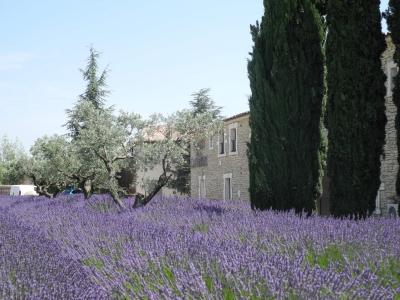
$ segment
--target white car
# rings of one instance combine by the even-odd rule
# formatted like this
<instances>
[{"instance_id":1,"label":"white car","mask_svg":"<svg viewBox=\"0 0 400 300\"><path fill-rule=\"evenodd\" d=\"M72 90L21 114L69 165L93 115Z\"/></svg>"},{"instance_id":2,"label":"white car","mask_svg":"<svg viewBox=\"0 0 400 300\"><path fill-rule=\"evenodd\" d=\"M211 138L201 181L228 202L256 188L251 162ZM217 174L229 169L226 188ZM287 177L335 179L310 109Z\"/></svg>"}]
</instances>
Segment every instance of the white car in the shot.
<instances>
[{"instance_id":1,"label":"white car","mask_svg":"<svg viewBox=\"0 0 400 300\"><path fill-rule=\"evenodd\" d=\"M34 196L38 196L38 194L35 189L37 188L33 185L12 185L10 189L10 196L23 196L27 195Z\"/></svg>"}]
</instances>

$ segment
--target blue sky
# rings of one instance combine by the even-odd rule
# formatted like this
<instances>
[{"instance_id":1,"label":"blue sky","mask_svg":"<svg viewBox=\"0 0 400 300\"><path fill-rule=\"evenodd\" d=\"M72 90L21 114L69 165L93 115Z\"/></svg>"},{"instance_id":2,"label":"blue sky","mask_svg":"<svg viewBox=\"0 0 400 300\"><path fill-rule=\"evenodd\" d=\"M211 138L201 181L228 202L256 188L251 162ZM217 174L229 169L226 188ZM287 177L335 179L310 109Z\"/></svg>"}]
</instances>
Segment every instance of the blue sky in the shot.
<instances>
[{"instance_id":1,"label":"blue sky","mask_svg":"<svg viewBox=\"0 0 400 300\"><path fill-rule=\"evenodd\" d=\"M227 116L248 110L249 83L247 77L247 58L252 45L249 28L263 13L262 0L206 0L198 1L172 0L168 1L104 0L36 0L0 0L0 34L2 38L0 50L0 136L5 134L12 138L18 138L28 150L35 139L46 134L64 133L65 109L70 108L85 87L78 69L84 67L91 44L102 53L99 64L110 67L108 83L111 94L108 101L119 109L137 112L146 116L154 112L169 113L179 109L187 108L192 93L204 87L211 87L211 95L217 104L224 107L223 112ZM382 7L387 7L387 0L383 0Z\"/></svg>"}]
</instances>

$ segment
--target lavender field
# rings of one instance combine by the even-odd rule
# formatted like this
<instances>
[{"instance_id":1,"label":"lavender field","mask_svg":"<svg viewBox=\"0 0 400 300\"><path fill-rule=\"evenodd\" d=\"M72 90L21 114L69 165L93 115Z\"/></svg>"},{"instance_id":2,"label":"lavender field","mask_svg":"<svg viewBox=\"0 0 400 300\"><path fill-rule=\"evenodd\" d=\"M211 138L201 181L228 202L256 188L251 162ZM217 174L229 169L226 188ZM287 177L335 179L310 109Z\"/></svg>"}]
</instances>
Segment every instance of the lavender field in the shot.
<instances>
[{"instance_id":1,"label":"lavender field","mask_svg":"<svg viewBox=\"0 0 400 300\"><path fill-rule=\"evenodd\" d=\"M339 220L319 217L301 218L291 213L253 212L246 202L205 201L186 199L157 199L142 209L117 212L107 196L95 196L88 203L78 196L50 200L41 198L22 198L0 197L0 299L233 299L388 299L399 298L400 288L400 221L393 219L373 218L363 221ZM126 199L128 205L132 199Z\"/></svg>"}]
</instances>

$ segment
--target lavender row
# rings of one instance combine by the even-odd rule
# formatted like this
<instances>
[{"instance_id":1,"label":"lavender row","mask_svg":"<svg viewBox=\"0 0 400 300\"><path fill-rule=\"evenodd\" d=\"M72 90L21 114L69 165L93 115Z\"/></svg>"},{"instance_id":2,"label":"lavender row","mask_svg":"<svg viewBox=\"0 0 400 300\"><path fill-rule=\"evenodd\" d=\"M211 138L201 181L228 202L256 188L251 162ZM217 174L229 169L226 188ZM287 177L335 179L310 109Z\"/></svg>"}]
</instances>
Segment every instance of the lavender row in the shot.
<instances>
[{"instance_id":1,"label":"lavender row","mask_svg":"<svg viewBox=\"0 0 400 300\"><path fill-rule=\"evenodd\" d=\"M61 250L56 242L46 239L41 232L31 227L22 225L10 216L0 212L0 299L87 299L94 298L107 299L107 293L103 288L93 282L88 271L83 268L81 264L67 257L60 255Z\"/></svg>"}]
</instances>

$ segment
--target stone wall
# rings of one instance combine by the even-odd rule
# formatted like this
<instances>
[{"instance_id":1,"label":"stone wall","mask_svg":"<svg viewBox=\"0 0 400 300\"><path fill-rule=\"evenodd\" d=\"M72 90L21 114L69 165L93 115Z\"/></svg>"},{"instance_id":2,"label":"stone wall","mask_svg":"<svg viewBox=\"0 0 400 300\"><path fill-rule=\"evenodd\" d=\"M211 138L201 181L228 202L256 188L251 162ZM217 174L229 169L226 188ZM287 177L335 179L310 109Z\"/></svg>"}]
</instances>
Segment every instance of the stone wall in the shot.
<instances>
[{"instance_id":1,"label":"stone wall","mask_svg":"<svg viewBox=\"0 0 400 300\"><path fill-rule=\"evenodd\" d=\"M209 140L205 143L204 148L200 151L192 149L191 155L192 159L191 176L191 197L198 197L202 196L211 199L224 199L224 175L231 175L232 195L233 200L238 199L249 200L249 172L247 154L247 145L250 139L249 114L242 114L236 118L231 118L225 121L225 155L219 155L219 136L213 136L211 144ZM229 126L233 126L237 128L237 153L229 153ZM204 184L198 179L205 180L205 195L200 195L199 190L199 184ZM201 163L195 164L196 160Z\"/></svg>"},{"instance_id":2,"label":"stone wall","mask_svg":"<svg viewBox=\"0 0 400 300\"><path fill-rule=\"evenodd\" d=\"M387 117L386 136L384 150L384 154L382 158L381 175L381 180L382 184L378 196L380 199L377 204L379 203L379 209L382 214L387 214L387 204L391 203L395 203L396 190L395 186L398 169L399 168L397 158L398 153L396 137L397 138L395 126L395 118L397 113L397 109L393 102L391 94L391 89L393 85L391 82L391 69L395 67L393 60L394 47L389 35L386 39L388 46L382 57L382 67L387 77L386 88L387 86L386 103L386 113Z\"/></svg>"},{"instance_id":3,"label":"stone wall","mask_svg":"<svg viewBox=\"0 0 400 300\"><path fill-rule=\"evenodd\" d=\"M145 171L141 170L137 172L136 185L136 192L145 195L149 194L152 188L151 182L157 182L160 176L163 172L162 164L160 163ZM156 195L161 196L167 196L165 197L174 196L186 196L181 194L176 190L166 186L161 189L161 191Z\"/></svg>"}]
</instances>

